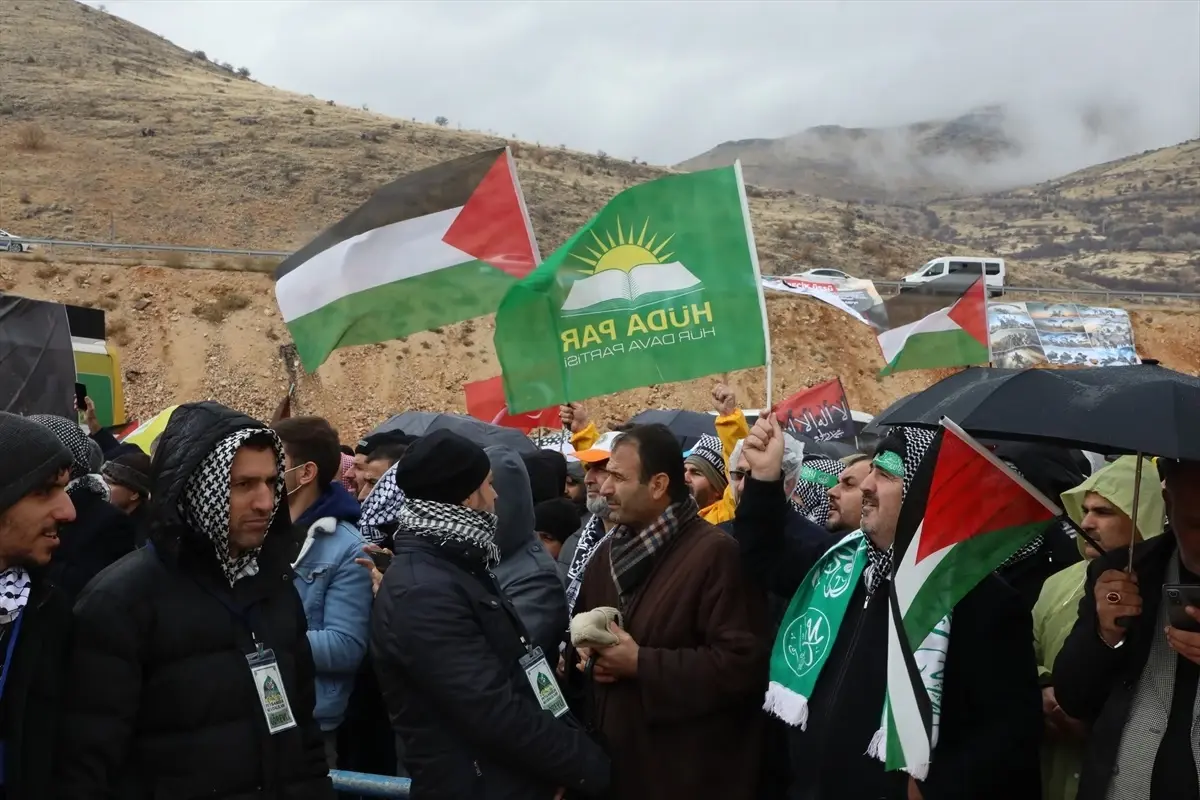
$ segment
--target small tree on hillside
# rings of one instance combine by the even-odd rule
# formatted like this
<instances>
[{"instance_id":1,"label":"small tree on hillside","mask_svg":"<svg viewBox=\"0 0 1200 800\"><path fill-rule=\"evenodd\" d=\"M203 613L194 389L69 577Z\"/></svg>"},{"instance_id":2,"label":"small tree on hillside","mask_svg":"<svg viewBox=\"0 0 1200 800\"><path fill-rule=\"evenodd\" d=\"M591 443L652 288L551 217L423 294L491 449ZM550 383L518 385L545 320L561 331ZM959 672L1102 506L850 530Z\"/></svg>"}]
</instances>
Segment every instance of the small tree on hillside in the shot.
<instances>
[{"instance_id":1,"label":"small tree on hillside","mask_svg":"<svg viewBox=\"0 0 1200 800\"><path fill-rule=\"evenodd\" d=\"M442 127L446 127L449 123L448 117L443 116L439 116L434 119L435 124Z\"/></svg>"},{"instance_id":2,"label":"small tree on hillside","mask_svg":"<svg viewBox=\"0 0 1200 800\"><path fill-rule=\"evenodd\" d=\"M251 72L248 67L243 66L237 69L237 73L239 77L246 79L250 78Z\"/></svg>"}]
</instances>

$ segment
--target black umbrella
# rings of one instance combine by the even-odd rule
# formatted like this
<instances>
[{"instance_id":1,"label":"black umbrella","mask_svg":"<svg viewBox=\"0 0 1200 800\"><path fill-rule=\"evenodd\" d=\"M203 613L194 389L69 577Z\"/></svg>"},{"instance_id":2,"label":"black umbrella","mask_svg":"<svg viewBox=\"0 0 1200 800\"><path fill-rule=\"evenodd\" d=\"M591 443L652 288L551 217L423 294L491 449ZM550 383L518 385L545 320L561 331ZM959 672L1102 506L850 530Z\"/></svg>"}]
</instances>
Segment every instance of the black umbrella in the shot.
<instances>
[{"instance_id":1,"label":"black umbrella","mask_svg":"<svg viewBox=\"0 0 1200 800\"><path fill-rule=\"evenodd\" d=\"M537 453L538 447L519 430L492 425L472 417L457 414L408 411L391 417L375 429L372 433L399 429L410 435L419 436L438 429L450 429L482 447L497 446L507 446L519 454Z\"/></svg>"},{"instance_id":2,"label":"black umbrella","mask_svg":"<svg viewBox=\"0 0 1200 800\"><path fill-rule=\"evenodd\" d=\"M629 423L641 425L650 424L663 424L674 433L684 451L690 450L703 435L716 435L715 417L709 414L693 411L673 409L652 409L638 413L629 419Z\"/></svg>"},{"instance_id":3,"label":"black umbrella","mask_svg":"<svg viewBox=\"0 0 1200 800\"><path fill-rule=\"evenodd\" d=\"M978 367L950 376L876 421L886 425L904 424L930 428L938 427L941 418L946 416L977 437L1049 443L1111 454L1140 454L1200 461L1200 378L1173 371L1149 361L1140 365L1069 369L996 370Z\"/></svg>"}]
</instances>

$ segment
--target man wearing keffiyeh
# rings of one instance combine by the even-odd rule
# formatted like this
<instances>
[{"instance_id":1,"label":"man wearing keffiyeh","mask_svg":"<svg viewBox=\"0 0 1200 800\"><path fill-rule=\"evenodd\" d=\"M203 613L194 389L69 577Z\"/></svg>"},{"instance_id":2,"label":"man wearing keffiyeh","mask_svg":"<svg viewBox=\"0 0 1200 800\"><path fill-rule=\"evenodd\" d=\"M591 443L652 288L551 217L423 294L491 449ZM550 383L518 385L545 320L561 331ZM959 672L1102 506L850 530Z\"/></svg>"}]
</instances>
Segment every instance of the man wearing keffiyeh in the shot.
<instances>
[{"instance_id":1,"label":"man wearing keffiyeh","mask_svg":"<svg viewBox=\"0 0 1200 800\"><path fill-rule=\"evenodd\" d=\"M69 675L63 683L67 709L57 796L77 798L120 796L128 785L153 795L333 800L321 730L314 720L315 672L303 606L293 583L298 546L284 502L284 454L278 435L261 423L215 402L182 404L172 414L153 460L147 522L149 545L132 552L92 581L75 604ZM251 667L272 664L269 691ZM138 754L157 753L149 761Z\"/></svg>"},{"instance_id":2,"label":"man wearing keffiyeh","mask_svg":"<svg viewBox=\"0 0 1200 800\"><path fill-rule=\"evenodd\" d=\"M1041 721L1029 617L1015 592L994 575L979 583L938 626L948 642L926 674L930 698L937 698L938 737L927 776L920 781L902 772L885 772L883 762L869 753L880 727L887 682L887 650L893 545L902 503L935 436L932 431L896 426L880 443L862 484L863 508L860 527L823 553L791 549L768 530L738 531L744 560L781 592L785 581L793 593L772 652L765 710L786 723L792 775L789 795L815 798L866 797L894 800L953 798L977 800L1037 796L1037 750ZM751 467L744 503L774 504L769 512L757 511L754 524L769 528L784 506L780 468L783 447L779 425L770 418L755 426L746 442L745 453Z\"/></svg>"},{"instance_id":3,"label":"man wearing keffiyeh","mask_svg":"<svg viewBox=\"0 0 1200 800\"><path fill-rule=\"evenodd\" d=\"M59 529L75 518L74 507L66 491L73 455L50 430L28 419L0 411L0 523L0 651L7 676L0 691L0 739L6 744L0 757L0 796L11 798L51 797L51 778L57 751L56 733L61 721L61 687L66 681L63 666L71 622L69 597L49 580L45 568L59 542Z\"/></svg>"}]
</instances>

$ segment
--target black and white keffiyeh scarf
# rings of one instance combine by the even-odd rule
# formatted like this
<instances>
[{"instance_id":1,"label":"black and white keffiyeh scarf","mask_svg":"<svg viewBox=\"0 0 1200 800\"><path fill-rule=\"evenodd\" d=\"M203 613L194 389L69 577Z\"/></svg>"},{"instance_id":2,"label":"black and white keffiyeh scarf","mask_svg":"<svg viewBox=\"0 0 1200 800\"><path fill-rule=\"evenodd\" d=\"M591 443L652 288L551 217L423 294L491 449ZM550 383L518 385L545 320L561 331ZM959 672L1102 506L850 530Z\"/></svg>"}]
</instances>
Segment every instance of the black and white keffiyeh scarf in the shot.
<instances>
[{"instance_id":1,"label":"black and white keffiyeh scarf","mask_svg":"<svg viewBox=\"0 0 1200 800\"><path fill-rule=\"evenodd\" d=\"M808 457L803 461L793 496L799 500L798 506L800 511L811 521L823 527L828 522L830 507L829 490L835 486L842 469L841 463L825 456Z\"/></svg>"},{"instance_id":2,"label":"black and white keffiyeh scarf","mask_svg":"<svg viewBox=\"0 0 1200 800\"><path fill-rule=\"evenodd\" d=\"M612 576L622 603L631 595L649 572L654 560L654 556L668 544L678 531L699 514L699 509L694 498L689 496L686 500L670 505L655 522L639 530L625 525L617 525L611 530L610 564Z\"/></svg>"},{"instance_id":3,"label":"black and white keffiyeh scarf","mask_svg":"<svg viewBox=\"0 0 1200 800\"><path fill-rule=\"evenodd\" d=\"M379 479L363 502L358 523L360 532L366 542L375 545L380 545L386 541L387 535L382 529L397 522L399 511L406 499L404 492L400 490L395 480L396 464L393 464Z\"/></svg>"},{"instance_id":4,"label":"black and white keffiyeh scarf","mask_svg":"<svg viewBox=\"0 0 1200 800\"><path fill-rule=\"evenodd\" d=\"M437 541L439 545L463 545L477 555L488 566L499 563L500 552L495 540L497 521L497 515L463 506L409 498L404 499L396 514L397 533L405 533Z\"/></svg>"},{"instance_id":5,"label":"black and white keffiyeh scarf","mask_svg":"<svg viewBox=\"0 0 1200 800\"><path fill-rule=\"evenodd\" d=\"M905 426L895 426L892 431L899 432L905 439L905 452L901 460L902 470L902 495L907 497L911 484L924 457L936 438L936 432L920 428ZM881 550L871 544L868 536L869 546L867 550L868 564L863 573L870 594L874 594L884 579L891 579L893 549L890 545L886 550ZM882 453L875 458L881 461Z\"/></svg>"},{"instance_id":6,"label":"black and white keffiyeh scarf","mask_svg":"<svg viewBox=\"0 0 1200 800\"><path fill-rule=\"evenodd\" d=\"M0 573L0 628L7 626L16 621L28 602L31 588L30 578L25 569L18 567L11 567Z\"/></svg>"},{"instance_id":7,"label":"black and white keffiyeh scarf","mask_svg":"<svg viewBox=\"0 0 1200 800\"><path fill-rule=\"evenodd\" d=\"M231 494L231 468L238 449L250 439L259 438L269 440L275 453L278 469L275 490L275 506L268 524L268 529L285 496L284 469L284 455L281 442L275 432L267 428L244 428L232 433L217 443L188 479L180 505L180 513L184 520L195 529L203 533L211 542L220 566L231 587L241 578L255 575L258 571L257 557L259 549L248 550L233 558L229 552L230 502Z\"/></svg>"},{"instance_id":8,"label":"black and white keffiyeh scarf","mask_svg":"<svg viewBox=\"0 0 1200 800\"><path fill-rule=\"evenodd\" d=\"M598 548L607 538L608 534L600 516L593 514L582 529L567 572L568 582L566 592L568 615L572 614L580 591L584 575L592 556Z\"/></svg>"},{"instance_id":9,"label":"black and white keffiyeh scarf","mask_svg":"<svg viewBox=\"0 0 1200 800\"><path fill-rule=\"evenodd\" d=\"M72 463L69 473L69 482L66 488L67 494L74 499L84 492L96 494L106 501L110 498L109 486L97 472L101 465L93 463L93 455L89 437L83 432L78 423L64 417L38 414L28 418L51 430L70 452L72 457Z\"/></svg>"}]
</instances>

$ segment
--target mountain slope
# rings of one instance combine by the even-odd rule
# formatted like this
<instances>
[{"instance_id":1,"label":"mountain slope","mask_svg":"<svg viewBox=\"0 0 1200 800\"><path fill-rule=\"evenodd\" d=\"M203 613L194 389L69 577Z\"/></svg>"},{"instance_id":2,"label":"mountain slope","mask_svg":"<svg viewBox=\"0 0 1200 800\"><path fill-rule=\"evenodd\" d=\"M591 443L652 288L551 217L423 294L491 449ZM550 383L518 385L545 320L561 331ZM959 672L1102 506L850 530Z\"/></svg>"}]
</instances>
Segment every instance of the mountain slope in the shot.
<instances>
[{"instance_id":1,"label":"mountain slope","mask_svg":"<svg viewBox=\"0 0 1200 800\"><path fill-rule=\"evenodd\" d=\"M0 226L22 235L94 240L165 243L268 249L294 249L367 198L374 188L404 173L465 154L507 144L504 139L438 125L395 119L260 85L123 20L69 0L32 0L7 5L0 21L0 155L5 166L0 188ZM764 272L788 271L816 264L847 264L873 275L898 274L923 262L936 244L861 222L853 235L843 226L840 206L832 201L752 188L752 208ZM665 174L661 168L513 141L520 177L543 253L551 252L621 188ZM874 257L883 242L888 258ZM859 245L873 239L865 253Z\"/></svg>"}]
</instances>

